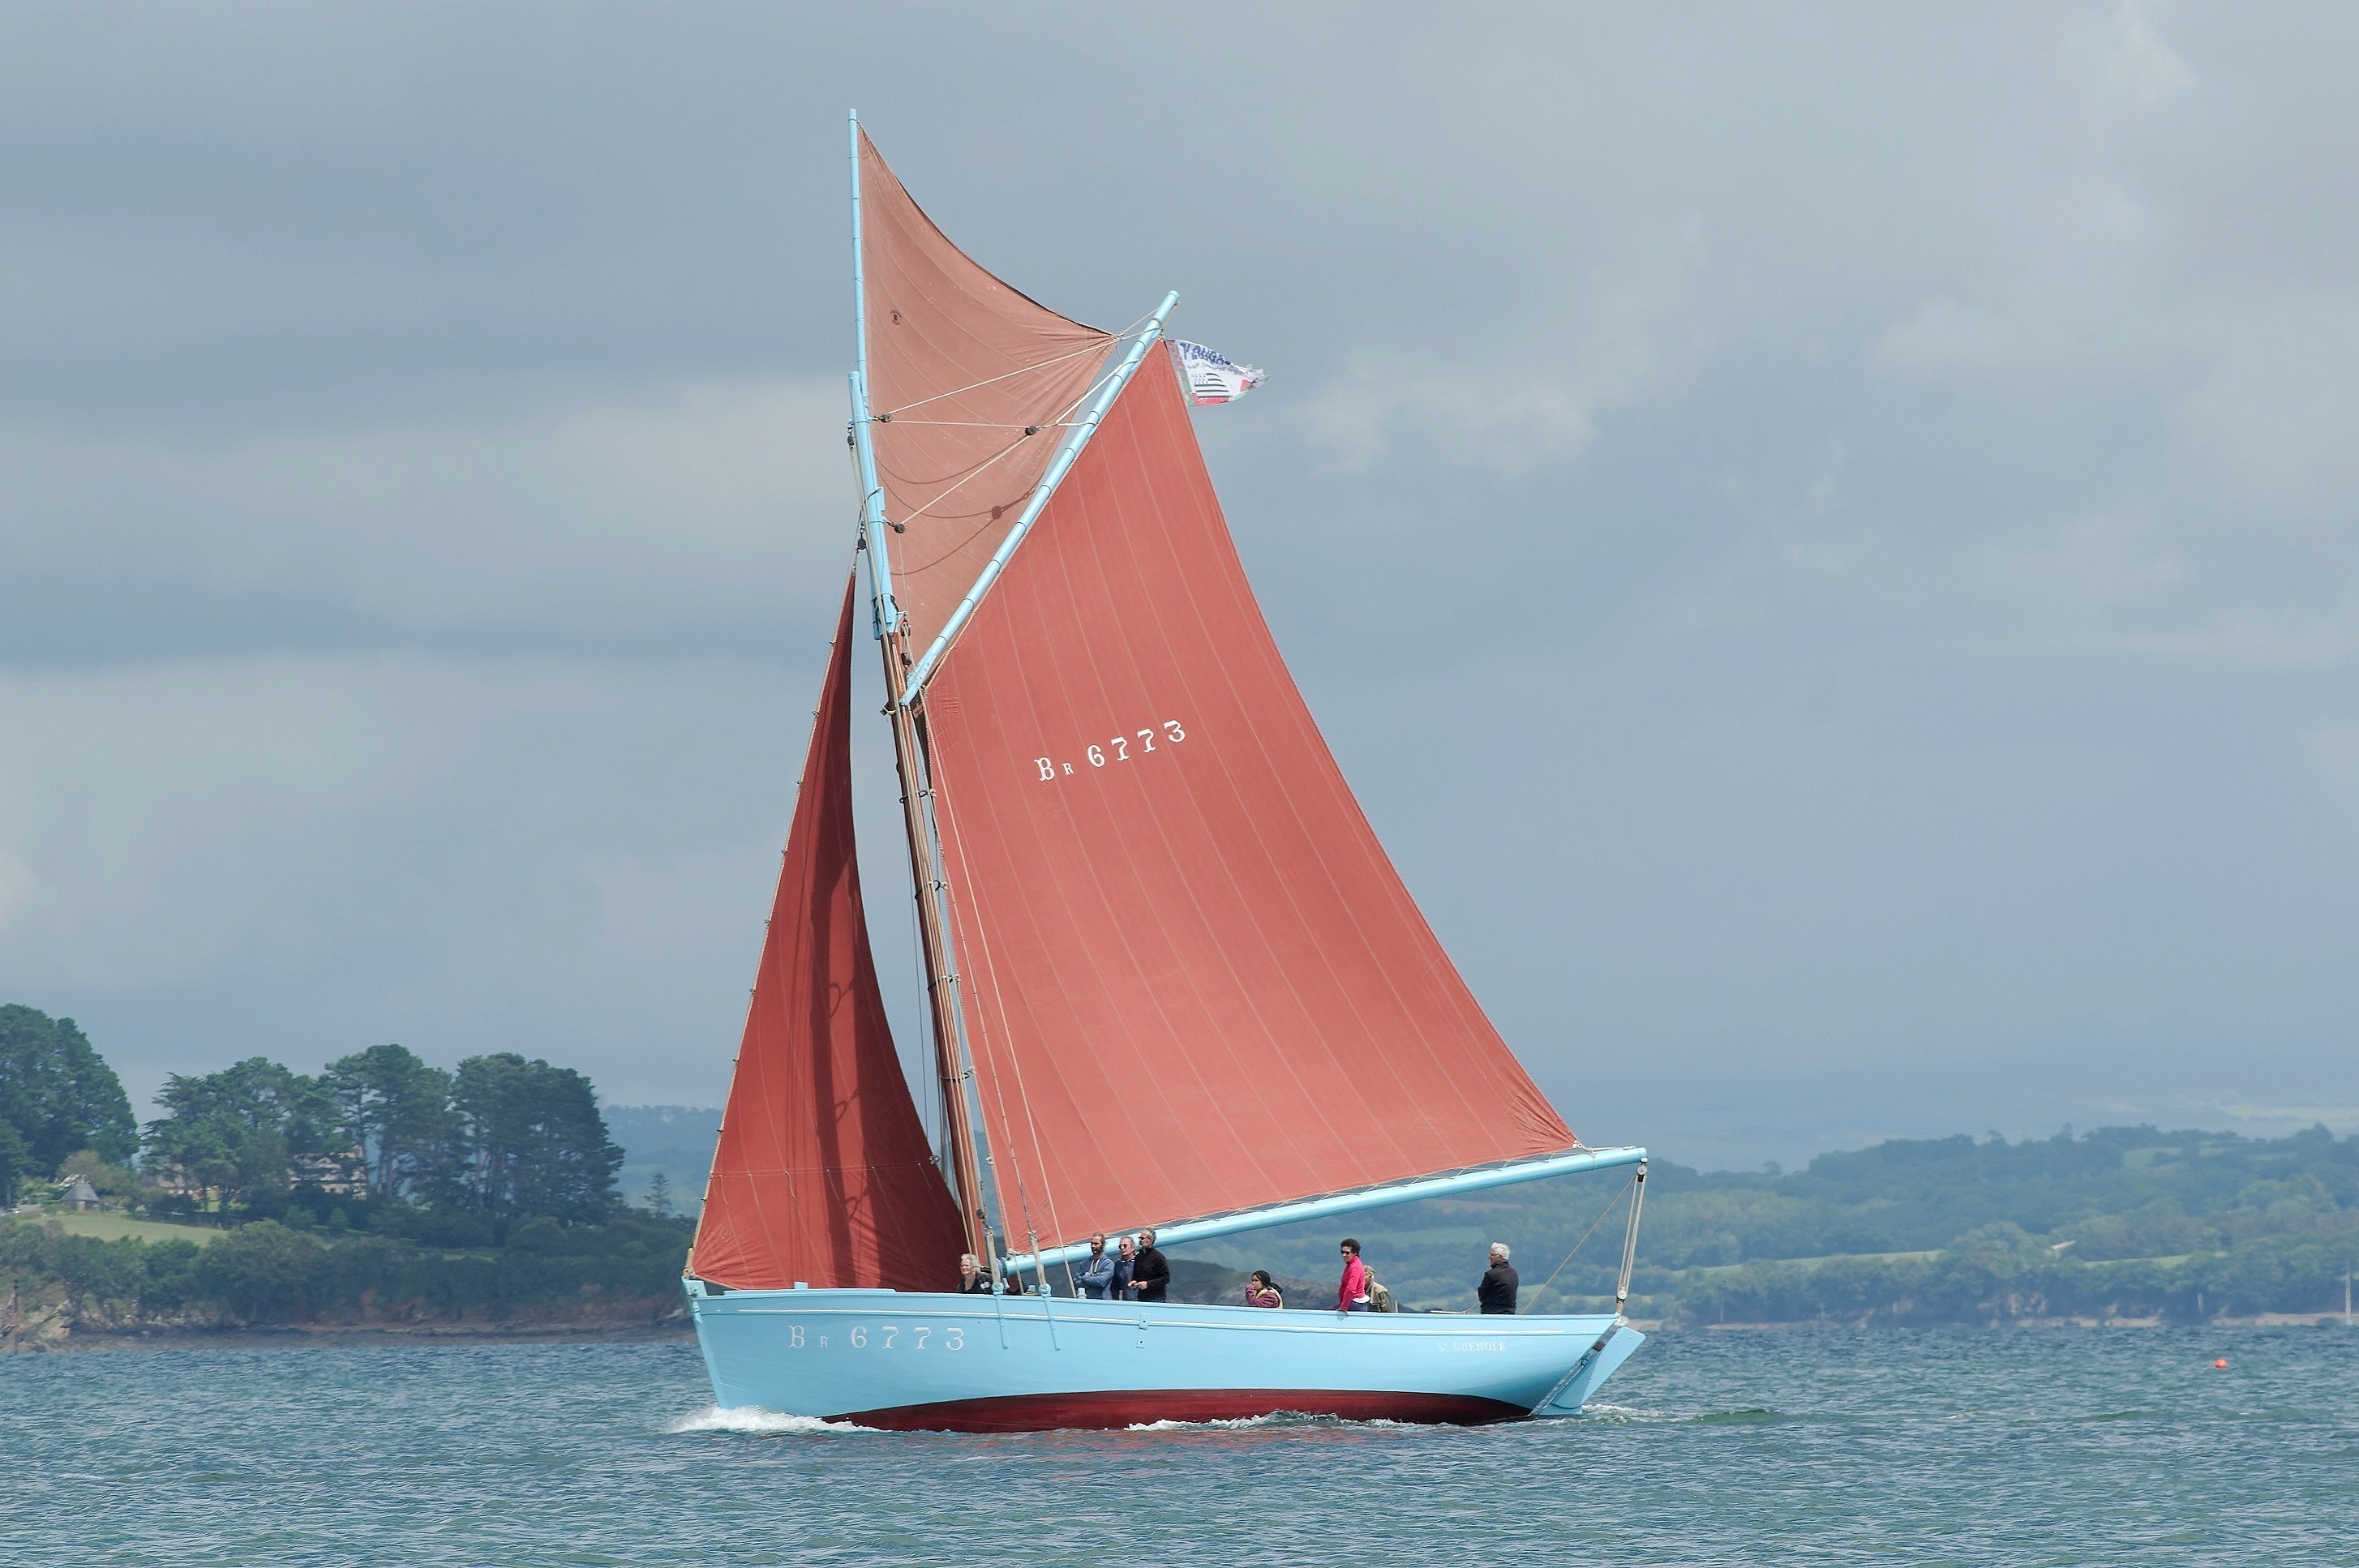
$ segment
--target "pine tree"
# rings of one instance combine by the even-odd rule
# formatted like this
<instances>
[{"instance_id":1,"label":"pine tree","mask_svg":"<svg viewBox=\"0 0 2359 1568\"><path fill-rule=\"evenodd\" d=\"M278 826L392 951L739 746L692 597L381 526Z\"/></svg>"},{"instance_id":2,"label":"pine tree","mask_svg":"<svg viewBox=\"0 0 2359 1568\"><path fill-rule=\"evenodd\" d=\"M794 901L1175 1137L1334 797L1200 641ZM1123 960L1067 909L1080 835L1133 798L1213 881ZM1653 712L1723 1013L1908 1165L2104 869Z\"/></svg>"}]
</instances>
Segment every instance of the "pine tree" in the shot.
<instances>
[{"instance_id":1,"label":"pine tree","mask_svg":"<svg viewBox=\"0 0 2359 1568\"><path fill-rule=\"evenodd\" d=\"M48 1175L71 1155L85 1149L117 1165L128 1161L137 1147L137 1128L120 1081L71 1018L52 1018L30 1006L0 1005L0 1119L11 1124L30 1160L26 1173Z\"/></svg>"}]
</instances>

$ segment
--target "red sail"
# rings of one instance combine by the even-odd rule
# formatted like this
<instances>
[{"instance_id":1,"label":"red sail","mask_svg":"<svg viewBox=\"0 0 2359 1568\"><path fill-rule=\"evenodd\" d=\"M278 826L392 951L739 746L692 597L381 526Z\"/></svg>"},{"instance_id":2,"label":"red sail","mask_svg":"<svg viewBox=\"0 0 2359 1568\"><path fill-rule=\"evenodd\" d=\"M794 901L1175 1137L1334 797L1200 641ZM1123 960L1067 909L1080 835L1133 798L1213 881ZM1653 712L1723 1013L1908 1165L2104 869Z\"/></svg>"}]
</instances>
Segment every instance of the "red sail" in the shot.
<instances>
[{"instance_id":1,"label":"red sail","mask_svg":"<svg viewBox=\"0 0 2359 1568\"><path fill-rule=\"evenodd\" d=\"M1094 1229L1178 1220L1566 1149L1574 1139L1482 1011L1402 884L1327 749L1266 628L1225 526L1175 377L1159 359L1134 378L940 667L924 696L967 1025L1010 1244L1071 1243Z\"/></svg>"},{"instance_id":2,"label":"red sail","mask_svg":"<svg viewBox=\"0 0 2359 1568\"><path fill-rule=\"evenodd\" d=\"M955 1205L936 1166L897 1060L868 947L854 847L849 745L853 593L847 585L690 1264L698 1277L731 1288L845 1287L942 1290L952 1287L963 1242Z\"/></svg>"},{"instance_id":3,"label":"red sail","mask_svg":"<svg viewBox=\"0 0 2359 1568\"><path fill-rule=\"evenodd\" d=\"M870 406L881 419L871 430L887 517L907 530L888 538L897 594L919 651L929 646L1009 531L1065 433L1064 424L1100 372L1111 336L1049 311L992 275L956 248L919 209L863 134L860 144L861 216Z\"/></svg>"}]
</instances>

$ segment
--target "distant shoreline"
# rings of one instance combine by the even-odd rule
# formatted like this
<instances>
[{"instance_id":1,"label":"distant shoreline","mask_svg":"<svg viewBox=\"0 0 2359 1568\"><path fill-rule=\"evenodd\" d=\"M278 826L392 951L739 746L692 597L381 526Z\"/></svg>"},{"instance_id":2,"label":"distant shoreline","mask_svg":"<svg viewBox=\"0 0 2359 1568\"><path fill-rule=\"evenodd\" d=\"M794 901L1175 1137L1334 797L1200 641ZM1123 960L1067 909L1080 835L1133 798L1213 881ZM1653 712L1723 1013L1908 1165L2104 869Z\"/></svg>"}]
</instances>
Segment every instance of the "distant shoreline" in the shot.
<instances>
[{"instance_id":1,"label":"distant shoreline","mask_svg":"<svg viewBox=\"0 0 2359 1568\"><path fill-rule=\"evenodd\" d=\"M40 1346L23 1346L17 1353L335 1347L654 1343L693 1343L693 1325L683 1323L621 1325L606 1328L579 1325L364 1326L277 1325L114 1333L81 1331ZM2172 1324L2157 1319L2048 1318L1981 1325L1964 1323L1896 1325L1803 1321L1669 1325L1658 1320L1631 1320L1632 1325L1648 1334L1818 1332L1864 1334L1935 1329L1969 1330L2342 1327L2343 1314L2336 1313L2272 1314L2214 1319L2201 1325Z\"/></svg>"},{"instance_id":2,"label":"distant shoreline","mask_svg":"<svg viewBox=\"0 0 2359 1568\"><path fill-rule=\"evenodd\" d=\"M581 1325L520 1325L509 1326L424 1324L416 1327L277 1325L113 1333L81 1330L38 1346L27 1346L18 1353L87 1352L277 1347L282 1348L505 1344L521 1345L692 1342L694 1327L684 1321L677 1324L634 1324L605 1328Z\"/></svg>"}]
</instances>

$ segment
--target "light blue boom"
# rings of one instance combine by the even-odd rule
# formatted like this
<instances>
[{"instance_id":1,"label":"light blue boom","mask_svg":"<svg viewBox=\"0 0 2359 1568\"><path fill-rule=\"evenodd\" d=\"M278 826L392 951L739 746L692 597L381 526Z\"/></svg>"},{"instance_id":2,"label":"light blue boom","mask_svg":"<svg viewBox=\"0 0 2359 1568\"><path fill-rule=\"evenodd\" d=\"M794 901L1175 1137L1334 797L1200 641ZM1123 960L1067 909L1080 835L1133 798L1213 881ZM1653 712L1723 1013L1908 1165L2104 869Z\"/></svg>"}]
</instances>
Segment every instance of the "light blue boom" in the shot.
<instances>
[{"instance_id":1,"label":"light blue boom","mask_svg":"<svg viewBox=\"0 0 2359 1568\"><path fill-rule=\"evenodd\" d=\"M1240 1419L1287 1411L1353 1418L1468 1423L1577 1412L1644 1337L1614 1314L1537 1316L1366 1313L850 1290L724 1291L690 1279L689 1300L717 1403L892 1428L1005 1431Z\"/></svg>"}]
</instances>

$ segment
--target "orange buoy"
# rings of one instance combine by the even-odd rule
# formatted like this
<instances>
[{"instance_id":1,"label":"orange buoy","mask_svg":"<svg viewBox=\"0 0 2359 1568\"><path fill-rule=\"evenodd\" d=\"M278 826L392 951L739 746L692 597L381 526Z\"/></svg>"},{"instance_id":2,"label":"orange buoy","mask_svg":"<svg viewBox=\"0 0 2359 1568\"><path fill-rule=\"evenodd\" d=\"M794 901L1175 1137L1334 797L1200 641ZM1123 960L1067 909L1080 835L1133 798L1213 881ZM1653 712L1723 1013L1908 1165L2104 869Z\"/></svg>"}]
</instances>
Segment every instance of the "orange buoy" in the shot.
<instances>
[{"instance_id":1,"label":"orange buoy","mask_svg":"<svg viewBox=\"0 0 2359 1568\"><path fill-rule=\"evenodd\" d=\"M2213 1365L2215 1368L2226 1368L2229 1364L2228 1360L2224 1357L2215 1359Z\"/></svg>"}]
</instances>

